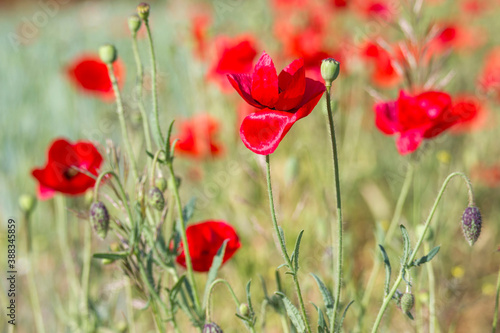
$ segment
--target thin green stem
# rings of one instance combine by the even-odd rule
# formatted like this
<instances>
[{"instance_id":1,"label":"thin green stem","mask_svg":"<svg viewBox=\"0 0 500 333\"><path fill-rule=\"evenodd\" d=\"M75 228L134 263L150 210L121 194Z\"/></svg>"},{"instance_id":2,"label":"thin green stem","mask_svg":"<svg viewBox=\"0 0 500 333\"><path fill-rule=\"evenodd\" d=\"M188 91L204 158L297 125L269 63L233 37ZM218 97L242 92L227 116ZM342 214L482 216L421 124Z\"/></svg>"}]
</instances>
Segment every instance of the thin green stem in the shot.
<instances>
[{"instance_id":1,"label":"thin green stem","mask_svg":"<svg viewBox=\"0 0 500 333\"><path fill-rule=\"evenodd\" d=\"M134 313L132 305L133 298L132 295L132 286L131 279L129 278L126 283L126 296L127 300L126 304L127 308L127 314L128 328L130 333L136 333L135 323L134 318Z\"/></svg>"},{"instance_id":2,"label":"thin green stem","mask_svg":"<svg viewBox=\"0 0 500 333\"><path fill-rule=\"evenodd\" d=\"M498 275L496 289L495 308L495 309L492 326L492 333L495 333L496 331L498 319L499 309L500 288L500 271L499 269Z\"/></svg>"},{"instance_id":3,"label":"thin green stem","mask_svg":"<svg viewBox=\"0 0 500 333\"><path fill-rule=\"evenodd\" d=\"M88 309L89 309L88 303L89 295L89 286L90 270L92 254L92 247L91 249L92 241L91 235L92 236L90 223L85 223L84 248L84 252L82 272L81 283L82 287L81 292L81 316L84 326L84 332L90 332L89 313Z\"/></svg>"},{"instance_id":4,"label":"thin green stem","mask_svg":"<svg viewBox=\"0 0 500 333\"><path fill-rule=\"evenodd\" d=\"M271 180L270 161L270 156L266 154L266 172L267 186L269 198L271 214L273 225L280 244L282 253L286 263L289 268L293 274L291 274L293 279L296 292L298 298L303 319L306 324L307 332L311 332L311 327L307 315L298 279L297 273L293 269L293 265L288 255L285 244L280 232L275 212L274 203Z\"/></svg>"},{"instance_id":5,"label":"thin green stem","mask_svg":"<svg viewBox=\"0 0 500 333\"><path fill-rule=\"evenodd\" d=\"M29 294L35 322L36 330L39 333L45 333L44 323L39 300L37 286L35 281L34 268L34 258L32 248L31 223L30 218L30 214L25 214L24 218L26 230L26 247L27 255L29 263L29 268L27 274Z\"/></svg>"},{"instance_id":6,"label":"thin green stem","mask_svg":"<svg viewBox=\"0 0 500 333\"><path fill-rule=\"evenodd\" d=\"M336 200L337 204L337 227L338 247L336 273L337 271L336 291L334 301L333 315L330 322L330 331L335 332L335 325L337 321L337 315L339 311L339 307L342 287L343 269L343 230L341 197L340 182L340 175L338 159L338 152L335 131L333 113L331 105L330 86L326 86L326 99L328 115L330 133L332 149L334 171L335 177ZM335 242L333 237L332 240L332 248L334 248ZM335 272L335 263L332 271Z\"/></svg>"},{"instance_id":7,"label":"thin green stem","mask_svg":"<svg viewBox=\"0 0 500 333\"><path fill-rule=\"evenodd\" d=\"M133 32L132 39L132 45L134 56L135 61L137 69L136 90L136 97L138 105L141 115L147 150L151 152L152 150L152 146L149 126L148 117L144 106L143 99L143 67L139 53L137 42L137 34ZM148 158L148 164L150 161Z\"/></svg>"},{"instance_id":8,"label":"thin green stem","mask_svg":"<svg viewBox=\"0 0 500 333\"><path fill-rule=\"evenodd\" d=\"M437 196L433 206L424 226L423 231L418 240L413 251L405 264L408 265L413 262L417 253L420 248L425 237L431 221L436 211L438 205L445 191L450 180L456 176L461 177L464 181L467 187L468 192L469 206L474 205L474 197L471 184L468 178L463 173L459 172L454 172L449 175L445 180ZM383 316L388 305L392 299L398 287L402 280L403 276L403 268L399 274L392 288L389 293L384 299L383 303L380 309L373 327L371 332L373 333L377 332Z\"/></svg>"},{"instance_id":9,"label":"thin green stem","mask_svg":"<svg viewBox=\"0 0 500 333\"><path fill-rule=\"evenodd\" d=\"M108 70L116 100L117 108L117 112L121 128L122 135L124 142L125 149L127 153L132 172L134 183L138 180L138 174L136 162L128 135L128 133L124 116L124 111L121 94L119 89L117 80L112 64L107 64Z\"/></svg>"},{"instance_id":10,"label":"thin green stem","mask_svg":"<svg viewBox=\"0 0 500 333\"><path fill-rule=\"evenodd\" d=\"M142 279L146 286L150 294L153 299L152 306L154 316L158 326L159 332L166 332L163 319L160 313L157 308L158 304L167 315L169 313L168 309L158 294L154 286L151 284L145 271L145 269L141 261L138 261L139 268Z\"/></svg>"},{"instance_id":11,"label":"thin green stem","mask_svg":"<svg viewBox=\"0 0 500 333\"><path fill-rule=\"evenodd\" d=\"M436 287L434 271L432 261L426 264L427 273L428 277L429 291L429 333L435 333L436 329L437 322L436 317ZM430 249L427 241L424 246L424 250L427 254Z\"/></svg>"},{"instance_id":12,"label":"thin green stem","mask_svg":"<svg viewBox=\"0 0 500 333\"><path fill-rule=\"evenodd\" d=\"M216 279L209 287L209 291L205 306L206 308L206 320L207 322L211 322L211 302L213 290L216 285L221 283L225 285L228 289L235 303L237 308L241 305L234 291L231 286L226 280L222 279Z\"/></svg>"},{"instance_id":13,"label":"thin green stem","mask_svg":"<svg viewBox=\"0 0 500 333\"><path fill-rule=\"evenodd\" d=\"M178 211L179 217L180 226L178 227L181 237L183 244L183 249L185 254L187 274L189 282L193 291L194 300L197 312L200 313L201 309L201 305L198 294L194 274L188 241L186 231L186 222L184 218L183 209L174 172L173 167L172 160L168 164L170 175L170 182L173 186L173 193Z\"/></svg>"},{"instance_id":14,"label":"thin green stem","mask_svg":"<svg viewBox=\"0 0 500 333\"><path fill-rule=\"evenodd\" d=\"M164 147L164 139L162 134L160 125L159 120L158 101L157 94L157 73L155 52L154 47L153 40L149 23L149 20L145 19L144 23L146 27L149 43L151 66L152 93L153 113L153 133L157 144L160 149Z\"/></svg>"}]
</instances>

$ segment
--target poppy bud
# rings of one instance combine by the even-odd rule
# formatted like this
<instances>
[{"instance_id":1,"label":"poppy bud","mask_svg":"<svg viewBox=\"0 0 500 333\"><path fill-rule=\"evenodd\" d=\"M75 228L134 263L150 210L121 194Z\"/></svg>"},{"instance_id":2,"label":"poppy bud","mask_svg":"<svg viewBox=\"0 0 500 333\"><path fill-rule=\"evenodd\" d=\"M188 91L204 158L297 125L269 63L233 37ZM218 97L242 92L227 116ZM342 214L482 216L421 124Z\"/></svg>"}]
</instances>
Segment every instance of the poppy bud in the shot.
<instances>
[{"instance_id":1,"label":"poppy bud","mask_svg":"<svg viewBox=\"0 0 500 333\"><path fill-rule=\"evenodd\" d=\"M107 208L102 202L98 201L92 204L90 210L90 218L91 224L97 234L101 239L105 239L109 228L109 214Z\"/></svg>"},{"instance_id":2,"label":"poppy bud","mask_svg":"<svg viewBox=\"0 0 500 333\"><path fill-rule=\"evenodd\" d=\"M115 62L117 58L117 51L114 45L108 44L104 45L99 48L99 56L102 61L107 64L111 64Z\"/></svg>"},{"instance_id":3,"label":"poppy bud","mask_svg":"<svg viewBox=\"0 0 500 333\"><path fill-rule=\"evenodd\" d=\"M210 323L205 324L203 329L203 333L223 333L222 329L216 324L212 322Z\"/></svg>"},{"instance_id":4,"label":"poppy bud","mask_svg":"<svg viewBox=\"0 0 500 333\"><path fill-rule=\"evenodd\" d=\"M330 86L333 81L338 77L340 70L340 63L334 59L332 58L327 58L322 61L321 68L321 75L324 80L325 80L325 85Z\"/></svg>"},{"instance_id":5,"label":"poppy bud","mask_svg":"<svg viewBox=\"0 0 500 333\"><path fill-rule=\"evenodd\" d=\"M465 209L462 218L462 229L465 237L468 242L471 246L476 242L480 234L482 225L482 218L480 212L478 208L474 206L470 206Z\"/></svg>"},{"instance_id":6,"label":"poppy bud","mask_svg":"<svg viewBox=\"0 0 500 333\"><path fill-rule=\"evenodd\" d=\"M401 309L406 313L411 311L414 305L414 300L415 302L414 295L411 293L407 292L403 294L401 298Z\"/></svg>"},{"instance_id":7,"label":"poppy bud","mask_svg":"<svg viewBox=\"0 0 500 333\"><path fill-rule=\"evenodd\" d=\"M141 19L145 21L148 20L149 15L150 11L150 5L147 3L141 2L137 7L137 11L138 15Z\"/></svg>"},{"instance_id":8,"label":"poppy bud","mask_svg":"<svg viewBox=\"0 0 500 333\"><path fill-rule=\"evenodd\" d=\"M36 197L34 195L28 194L24 194L19 197L19 206L24 213L29 214L33 211L36 205L37 201Z\"/></svg>"},{"instance_id":9,"label":"poppy bud","mask_svg":"<svg viewBox=\"0 0 500 333\"><path fill-rule=\"evenodd\" d=\"M165 200L163 195L159 188L155 187L154 187L150 189L149 194L149 204L159 211L162 211L165 205Z\"/></svg>"},{"instance_id":10,"label":"poppy bud","mask_svg":"<svg viewBox=\"0 0 500 333\"><path fill-rule=\"evenodd\" d=\"M131 32L134 36L137 33L141 26L141 21L140 17L136 14L132 15L131 15L128 20L128 25Z\"/></svg>"},{"instance_id":11,"label":"poppy bud","mask_svg":"<svg viewBox=\"0 0 500 333\"><path fill-rule=\"evenodd\" d=\"M241 303L239 307L239 311L242 316L247 317L250 313L248 305L245 303Z\"/></svg>"},{"instance_id":12,"label":"poppy bud","mask_svg":"<svg viewBox=\"0 0 500 333\"><path fill-rule=\"evenodd\" d=\"M162 177L155 179L155 186L162 192L164 192L166 190L167 186L167 181Z\"/></svg>"}]
</instances>

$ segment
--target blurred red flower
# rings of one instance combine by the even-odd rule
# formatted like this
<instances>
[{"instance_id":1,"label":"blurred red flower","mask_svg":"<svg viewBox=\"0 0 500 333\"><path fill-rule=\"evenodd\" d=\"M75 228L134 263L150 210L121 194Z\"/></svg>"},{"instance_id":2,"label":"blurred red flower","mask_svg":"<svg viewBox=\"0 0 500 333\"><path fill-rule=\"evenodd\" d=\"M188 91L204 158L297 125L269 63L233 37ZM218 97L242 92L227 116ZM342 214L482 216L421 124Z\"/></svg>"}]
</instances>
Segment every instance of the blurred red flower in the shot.
<instances>
[{"instance_id":1,"label":"blurred red flower","mask_svg":"<svg viewBox=\"0 0 500 333\"><path fill-rule=\"evenodd\" d=\"M468 51L476 49L486 41L486 32L476 28L450 23L452 24L442 24L440 33L427 45L427 52L429 56L436 54L441 54L451 49L458 51Z\"/></svg>"},{"instance_id":2,"label":"blurred red flower","mask_svg":"<svg viewBox=\"0 0 500 333\"><path fill-rule=\"evenodd\" d=\"M487 117L487 112L480 100L477 97L468 95L462 95L454 98L453 107L452 113L459 118L459 120L456 125L451 128L451 131L455 133L469 132L470 131L479 129L486 125Z\"/></svg>"},{"instance_id":3,"label":"blurred red flower","mask_svg":"<svg viewBox=\"0 0 500 333\"><path fill-rule=\"evenodd\" d=\"M357 11L361 16L368 18L374 18L389 22L393 20L395 16L396 12L396 7L394 3L386 0L356 0L353 5L353 9Z\"/></svg>"},{"instance_id":4,"label":"blurred red flower","mask_svg":"<svg viewBox=\"0 0 500 333\"><path fill-rule=\"evenodd\" d=\"M219 130L219 124L216 119L207 114L198 114L187 120L180 122L177 126L179 134L173 137L173 139L178 139L175 148L176 153L194 158L201 158L216 157L221 155L223 151L222 145L214 140Z\"/></svg>"},{"instance_id":5,"label":"blurred red flower","mask_svg":"<svg viewBox=\"0 0 500 333\"><path fill-rule=\"evenodd\" d=\"M230 91L231 87L226 78L226 75L231 73L240 74L246 74L251 72L254 60L257 54L254 38L248 35L244 35L233 38L230 38L226 36L219 36L214 40L216 51L216 55L211 65L207 78L217 83L223 91Z\"/></svg>"},{"instance_id":6,"label":"blurred red flower","mask_svg":"<svg viewBox=\"0 0 500 333\"><path fill-rule=\"evenodd\" d=\"M92 143L83 141L77 141L74 145L61 138L52 142L47 155L47 164L42 168L36 168L32 170L32 175L39 183L39 189L38 194L41 199L46 199L52 196L54 192L58 192L70 195L77 195L82 194L88 189L93 187L95 183L94 179L75 169L76 168L81 169L96 176L103 160L101 155Z\"/></svg>"},{"instance_id":7,"label":"blurred red flower","mask_svg":"<svg viewBox=\"0 0 500 333\"><path fill-rule=\"evenodd\" d=\"M492 188L500 186L500 165L495 165L487 166L479 164L472 168L471 173L471 177L474 182L479 182L484 186Z\"/></svg>"},{"instance_id":8,"label":"blurred red flower","mask_svg":"<svg viewBox=\"0 0 500 333\"><path fill-rule=\"evenodd\" d=\"M395 70L393 63L396 59L386 50L376 43L371 42L367 42L363 48L362 53L362 57L373 65L371 76L371 78L374 84L381 87L392 87L400 83L401 79L401 75Z\"/></svg>"},{"instance_id":9,"label":"blurred red flower","mask_svg":"<svg viewBox=\"0 0 500 333\"><path fill-rule=\"evenodd\" d=\"M196 14L192 19L193 24L191 32L195 41L196 48L195 51L195 55L201 59L203 59L206 57L207 47L207 32L212 20L211 16L207 14Z\"/></svg>"},{"instance_id":10,"label":"blurred red flower","mask_svg":"<svg viewBox=\"0 0 500 333\"><path fill-rule=\"evenodd\" d=\"M480 86L485 92L493 94L500 102L500 47L497 47L489 52L485 60L483 69L479 79Z\"/></svg>"},{"instance_id":11,"label":"blurred red flower","mask_svg":"<svg viewBox=\"0 0 500 333\"><path fill-rule=\"evenodd\" d=\"M240 136L246 147L256 154L267 155L273 153L281 141L296 121L309 115L320 99L325 89L325 84L305 77L304 61L300 59L295 60L282 70L278 77L272 58L264 52L255 66L253 74L229 74L228 78L234 88L247 103L260 110L249 115L243 120L240 129Z\"/></svg>"},{"instance_id":12,"label":"blurred red flower","mask_svg":"<svg viewBox=\"0 0 500 333\"><path fill-rule=\"evenodd\" d=\"M212 264L213 259L216 255L219 249L223 244L225 240L228 240L224 254L223 263L227 262L241 246L238 235L233 227L224 221L205 221L200 223L188 226L186 230L187 236L187 241L189 245L189 250L192 261L194 271L201 272L208 272ZM186 268L186 260L182 242L180 243L180 253L176 259L177 263Z\"/></svg>"},{"instance_id":13,"label":"blurred red flower","mask_svg":"<svg viewBox=\"0 0 500 333\"><path fill-rule=\"evenodd\" d=\"M461 121L465 114L455 114L453 111L451 98L447 93L434 91L430 91L422 93L416 96L411 96L405 92L401 91L398 99L394 101L377 103L374 108L376 117L375 122L380 131L388 135L399 134L396 144L398 150L401 155L407 154L416 150L424 139L433 138L452 126Z\"/></svg>"},{"instance_id":14,"label":"blurred red flower","mask_svg":"<svg viewBox=\"0 0 500 333\"><path fill-rule=\"evenodd\" d=\"M114 97L114 93L106 64L102 62L97 55L82 55L73 60L67 69L67 75L70 81L82 92L93 94L106 101L112 101ZM120 87L123 83L125 74L124 66L119 58L113 65L114 70Z\"/></svg>"}]
</instances>

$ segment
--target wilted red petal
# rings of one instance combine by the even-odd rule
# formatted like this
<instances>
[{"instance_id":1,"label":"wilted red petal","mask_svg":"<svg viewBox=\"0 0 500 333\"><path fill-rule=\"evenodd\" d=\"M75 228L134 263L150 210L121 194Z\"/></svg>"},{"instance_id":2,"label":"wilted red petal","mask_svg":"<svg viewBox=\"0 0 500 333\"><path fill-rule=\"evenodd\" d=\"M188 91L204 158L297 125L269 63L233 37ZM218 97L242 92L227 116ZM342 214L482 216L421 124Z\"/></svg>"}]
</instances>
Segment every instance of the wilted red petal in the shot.
<instances>
[{"instance_id":1,"label":"wilted red petal","mask_svg":"<svg viewBox=\"0 0 500 333\"><path fill-rule=\"evenodd\" d=\"M265 155L273 153L278 146L283 137L284 137L295 121L294 113L276 111L267 109L254 113L246 117L243 121L240 128L240 136L246 147L256 154Z\"/></svg>"},{"instance_id":2,"label":"wilted red petal","mask_svg":"<svg viewBox=\"0 0 500 333\"><path fill-rule=\"evenodd\" d=\"M256 64L252 75L251 96L261 104L273 109L279 98L279 89L277 72L273 62L270 56L264 52Z\"/></svg>"}]
</instances>

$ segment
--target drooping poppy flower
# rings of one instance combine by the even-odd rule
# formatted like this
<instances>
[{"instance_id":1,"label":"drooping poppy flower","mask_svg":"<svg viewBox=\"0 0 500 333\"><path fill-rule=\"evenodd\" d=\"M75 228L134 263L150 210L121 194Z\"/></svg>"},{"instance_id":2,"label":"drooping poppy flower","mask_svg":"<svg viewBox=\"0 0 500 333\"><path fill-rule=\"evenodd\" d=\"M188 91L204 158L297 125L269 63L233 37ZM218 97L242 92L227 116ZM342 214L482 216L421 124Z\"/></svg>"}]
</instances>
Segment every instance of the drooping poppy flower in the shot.
<instances>
[{"instance_id":1,"label":"drooping poppy flower","mask_svg":"<svg viewBox=\"0 0 500 333\"><path fill-rule=\"evenodd\" d=\"M48 151L46 165L42 168L36 168L32 170L32 174L39 184L39 195L40 199L47 199L55 192L71 195L76 195L83 194L87 189L92 188L95 184L95 180L87 175L77 170L80 169L97 176L103 159L101 155L92 143L84 141L79 141L73 144L61 138L53 141Z\"/></svg>"},{"instance_id":2,"label":"drooping poppy flower","mask_svg":"<svg viewBox=\"0 0 500 333\"><path fill-rule=\"evenodd\" d=\"M102 62L97 55L83 55L74 59L67 69L67 75L71 82L75 85L77 89L83 92L95 95L106 101L112 101L114 97L114 93L106 64ZM123 84L125 72L124 67L120 59L114 62L113 67L120 87Z\"/></svg>"},{"instance_id":3,"label":"drooping poppy flower","mask_svg":"<svg viewBox=\"0 0 500 333\"><path fill-rule=\"evenodd\" d=\"M255 66L252 74L229 74L228 78L234 88L247 103L260 110L251 114L244 119L240 128L240 136L246 147L255 153L265 155L273 153L295 122L309 115L319 101L325 89L324 84L306 77L303 59L298 59L289 64L278 76L272 59L264 52Z\"/></svg>"},{"instance_id":4,"label":"drooping poppy flower","mask_svg":"<svg viewBox=\"0 0 500 333\"><path fill-rule=\"evenodd\" d=\"M216 137L219 131L219 124L216 119L207 114L199 114L185 121L181 121L177 127L179 133L172 138L178 140L175 147L176 153L194 158L203 158L220 156L223 152L222 145L216 141Z\"/></svg>"},{"instance_id":5,"label":"drooping poppy flower","mask_svg":"<svg viewBox=\"0 0 500 333\"><path fill-rule=\"evenodd\" d=\"M447 93L434 91L430 91L422 93L416 96L412 96L401 90L398 100L393 101L377 103L374 108L376 117L375 122L379 130L388 135L400 134L395 144L401 156L415 151L423 140L435 137L461 120L461 116L453 113L451 97Z\"/></svg>"},{"instance_id":6,"label":"drooping poppy flower","mask_svg":"<svg viewBox=\"0 0 500 333\"><path fill-rule=\"evenodd\" d=\"M213 259L216 255L219 249L223 244L225 240L228 240L223 259L223 263L227 262L241 246L238 235L233 227L224 221L205 221L197 224L189 225L186 230L188 245L194 271L201 272L208 272L212 264ZM180 253L176 259L177 263L186 268L186 259L182 242L180 245Z\"/></svg>"},{"instance_id":7,"label":"drooping poppy flower","mask_svg":"<svg viewBox=\"0 0 500 333\"><path fill-rule=\"evenodd\" d=\"M231 87L226 78L226 74L244 74L251 73L254 60L257 55L256 46L253 37L247 35L243 35L235 38L229 38L225 36L220 36L214 40L216 54L209 71L207 78L217 83L223 91L230 91Z\"/></svg>"},{"instance_id":8,"label":"drooping poppy flower","mask_svg":"<svg viewBox=\"0 0 500 333\"><path fill-rule=\"evenodd\" d=\"M457 133L468 132L474 130L481 129L487 122L487 112L481 102L477 97L473 96L465 95L460 95L462 96L455 97L453 102L452 113L459 118L459 120L456 125L451 128L452 133Z\"/></svg>"},{"instance_id":9,"label":"drooping poppy flower","mask_svg":"<svg viewBox=\"0 0 500 333\"><path fill-rule=\"evenodd\" d=\"M371 63L373 67L371 75L371 78L374 84L381 87L391 87L401 82L401 75L396 70L393 64L393 61L397 61L389 52L376 43L371 42L367 42L362 51L362 58Z\"/></svg>"}]
</instances>

